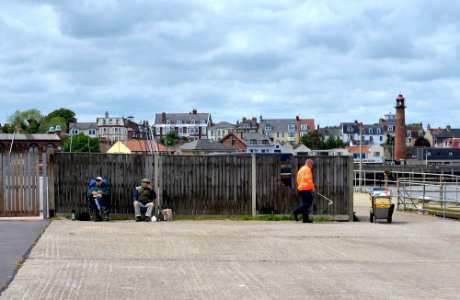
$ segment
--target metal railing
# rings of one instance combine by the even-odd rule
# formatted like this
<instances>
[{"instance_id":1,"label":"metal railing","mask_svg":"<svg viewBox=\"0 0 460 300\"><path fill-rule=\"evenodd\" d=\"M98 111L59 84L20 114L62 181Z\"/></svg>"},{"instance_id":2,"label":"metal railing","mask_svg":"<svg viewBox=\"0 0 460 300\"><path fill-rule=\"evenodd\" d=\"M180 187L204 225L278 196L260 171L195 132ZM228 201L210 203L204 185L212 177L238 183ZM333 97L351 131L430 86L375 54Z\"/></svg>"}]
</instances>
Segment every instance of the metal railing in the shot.
<instances>
[{"instance_id":1,"label":"metal railing","mask_svg":"<svg viewBox=\"0 0 460 300\"><path fill-rule=\"evenodd\" d=\"M397 197L397 208L401 210L418 212L424 214L432 214L444 217L451 217L460 218L460 176L445 174L411 172L393 171L389 172L379 171L355 171L354 178L354 190L367 191L375 187L383 187L388 186Z\"/></svg>"}]
</instances>

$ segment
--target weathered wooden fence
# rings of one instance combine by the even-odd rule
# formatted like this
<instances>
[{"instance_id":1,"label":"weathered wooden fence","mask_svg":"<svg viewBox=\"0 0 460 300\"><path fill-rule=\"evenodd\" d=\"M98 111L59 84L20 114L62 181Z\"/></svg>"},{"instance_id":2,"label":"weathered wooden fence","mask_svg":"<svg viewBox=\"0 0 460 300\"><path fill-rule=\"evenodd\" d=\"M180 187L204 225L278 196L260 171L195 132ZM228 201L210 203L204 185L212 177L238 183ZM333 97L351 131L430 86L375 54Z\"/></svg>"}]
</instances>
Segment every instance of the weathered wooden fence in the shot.
<instances>
[{"instance_id":1,"label":"weathered wooden fence","mask_svg":"<svg viewBox=\"0 0 460 300\"><path fill-rule=\"evenodd\" d=\"M0 155L0 217L25 216L38 216L40 212L39 160L37 154L30 154L26 155L20 154L13 154L9 155Z\"/></svg>"},{"instance_id":2,"label":"weathered wooden fence","mask_svg":"<svg viewBox=\"0 0 460 300\"><path fill-rule=\"evenodd\" d=\"M160 208L172 208L176 215L235 215L266 214L288 214L301 203L297 193L295 180L297 171L304 163L307 157L292 157L290 164L291 174L286 178L282 178L280 157L275 155L181 156L159 156L112 154L97 154L55 153L53 166L54 172L54 205L57 213L69 213L72 209L83 210L86 205L85 195L89 179L98 176L102 176L108 179L112 193L110 206L113 213L132 213L132 192L143 177L155 178L155 184L158 195ZM312 157L315 163L314 176L317 191L335 201L331 207L326 201L317 195L312 210L312 215L328 216L340 220L352 219L352 199L353 161L349 157L339 156L337 157ZM255 182L256 189L252 188Z\"/></svg>"}]
</instances>

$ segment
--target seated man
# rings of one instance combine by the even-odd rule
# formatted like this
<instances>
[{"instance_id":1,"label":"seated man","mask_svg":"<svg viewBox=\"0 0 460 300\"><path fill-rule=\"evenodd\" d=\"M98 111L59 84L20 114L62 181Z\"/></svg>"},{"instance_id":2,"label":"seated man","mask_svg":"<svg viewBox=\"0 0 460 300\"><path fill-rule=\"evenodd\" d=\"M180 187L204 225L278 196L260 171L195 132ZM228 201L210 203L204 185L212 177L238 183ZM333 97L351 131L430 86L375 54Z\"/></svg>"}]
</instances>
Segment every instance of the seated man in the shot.
<instances>
[{"instance_id":1,"label":"seated man","mask_svg":"<svg viewBox=\"0 0 460 300\"><path fill-rule=\"evenodd\" d=\"M98 222L103 220L108 222L109 218L108 215L109 211L106 206L106 202L110 194L110 191L106 182L103 181L102 177L97 177L94 185L90 183L90 187L87 193L88 201L90 202L90 206L94 209L95 216L94 221Z\"/></svg>"},{"instance_id":2,"label":"seated man","mask_svg":"<svg viewBox=\"0 0 460 300\"><path fill-rule=\"evenodd\" d=\"M142 180L141 186L137 187L136 188L133 198L133 202L135 213L136 222L142 221L141 208L146 208L145 216L143 221L150 222L154 206L154 202L153 202L156 198L156 194L150 184L150 180L147 178L142 179Z\"/></svg>"}]
</instances>

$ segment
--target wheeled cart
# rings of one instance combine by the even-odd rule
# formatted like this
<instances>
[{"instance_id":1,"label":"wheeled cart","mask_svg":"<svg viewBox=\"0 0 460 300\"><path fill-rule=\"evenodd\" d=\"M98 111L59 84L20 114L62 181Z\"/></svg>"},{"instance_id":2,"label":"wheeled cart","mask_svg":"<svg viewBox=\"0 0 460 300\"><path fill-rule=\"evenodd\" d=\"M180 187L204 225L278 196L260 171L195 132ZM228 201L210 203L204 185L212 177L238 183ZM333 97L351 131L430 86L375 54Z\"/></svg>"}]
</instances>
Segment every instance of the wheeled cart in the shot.
<instances>
[{"instance_id":1,"label":"wheeled cart","mask_svg":"<svg viewBox=\"0 0 460 300\"><path fill-rule=\"evenodd\" d=\"M370 191L370 199L371 203L370 214L370 222L373 223L379 219L383 219L387 220L387 223L391 223L395 205L391 203L392 197L391 193L387 190L378 188L374 188L374 189Z\"/></svg>"}]
</instances>

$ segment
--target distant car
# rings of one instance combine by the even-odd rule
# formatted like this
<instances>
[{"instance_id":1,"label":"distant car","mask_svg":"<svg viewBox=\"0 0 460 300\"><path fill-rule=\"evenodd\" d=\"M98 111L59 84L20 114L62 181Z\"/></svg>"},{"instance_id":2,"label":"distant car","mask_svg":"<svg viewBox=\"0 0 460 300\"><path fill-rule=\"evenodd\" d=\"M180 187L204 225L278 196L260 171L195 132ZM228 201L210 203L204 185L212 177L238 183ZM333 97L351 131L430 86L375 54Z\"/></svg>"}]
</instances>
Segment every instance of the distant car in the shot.
<instances>
[{"instance_id":1,"label":"distant car","mask_svg":"<svg viewBox=\"0 0 460 300\"><path fill-rule=\"evenodd\" d=\"M396 165L395 161L393 160L385 160L384 163L384 165L393 165L391 166Z\"/></svg>"}]
</instances>

